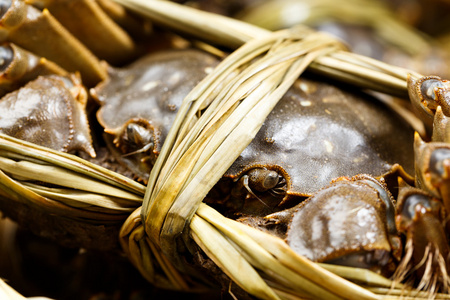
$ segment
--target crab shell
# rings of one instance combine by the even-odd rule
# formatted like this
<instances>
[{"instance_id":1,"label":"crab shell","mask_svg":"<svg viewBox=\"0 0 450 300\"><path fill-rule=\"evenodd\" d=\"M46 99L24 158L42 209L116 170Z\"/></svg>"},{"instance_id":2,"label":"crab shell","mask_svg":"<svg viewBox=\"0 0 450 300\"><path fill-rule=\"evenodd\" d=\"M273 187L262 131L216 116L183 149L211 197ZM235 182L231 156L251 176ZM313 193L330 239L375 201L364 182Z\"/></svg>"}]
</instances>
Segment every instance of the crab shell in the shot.
<instances>
[{"instance_id":1,"label":"crab shell","mask_svg":"<svg viewBox=\"0 0 450 300\"><path fill-rule=\"evenodd\" d=\"M366 175L360 176L351 179L345 178L335 181L300 204L294 213L288 226L287 237L287 242L294 251L314 261L327 262L358 267L375 269L386 266L391 260L391 253L395 253L401 245L396 236L395 215L387 213L389 209L393 207L392 197L383 184Z\"/></svg>"},{"instance_id":2,"label":"crab shell","mask_svg":"<svg viewBox=\"0 0 450 300\"><path fill-rule=\"evenodd\" d=\"M287 195L308 196L327 184L334 178L365 173L376 175L387 173L395 163L402 164L408 173L413 171L413 130L393 112L374 99L366 95L348 92L330 84L302 78L298 80L282 99L269 116L255 138L226 173L225 177L236 179L251 169L259 167L275 170L287 180ZM90 91L101 105L97 117L106 132L115 134L105 138L120 161L126 165L141 179L147 179L152 165L144 162L151 161L156 157L175 116L181 101L217 62L215 58L196 50L181 50L149 55L124 69L111 69L109 79ZM128 155L116 146L123 149L126 145L120 144L120 138L131 121L151 129L153 134L157 133L152 139L154 144L150 159L143 154Z\"/></svg>"},{"instance_id":3,"label":"crab shell","mask_svg":"<svg viewBox=\"0 0 450 300\"><path fill-rule=\"evenodd\" d=\"M90 92L93 96L102 105L97 114L98 122L104 127L106 132L114 134L114 136L106 136L107 141L116 153L119 160L130 168L140 179L147 180L151 165L146 165L142 153L126 156L115 148L112 141L116 140L116 145L120 147L127 147L119 142L127 124L134 123L152 130L154 146L150 150L155 158L158 155L163 142L174 120L179 107L187 94L211 71L218 61L215 57L198 50L172 50L149 55L138 60L126 68L120 69L110 69L109 78Z\"/></svg>"},{"instance_id":4,"label":"crab shell","mask_svg":"<svg viewBox=\"0 0 450 300\"><path fill-rule=\"evenodd\" d=\"M295 196L309 196L328 184L332 179L343 176L350 177L359 174L381 175L389 172L394 163L402 164L407 172L413 173L413 130L394 113L379 102L367 95L351 93L330 84L300 77L280 101L265 121L262 127L252 142L242 153L225 174L226 177L235 179L251 169L258 167L275 170L286 178L287 184L286 197Z\"/></svg>"},{"instance_id":5,"label":"crab shell","mask_svg":"<svg viewBox=\"0 0 450 300\"><path fill-rule=\"evenodd\" d=\"M87 94L78 77L74 76L69 78L55 75L38 77L21 88L4 96L0 101L0 131L11 136L60 151L69 152L79 150L85 151L94 158L95 152L93 148L85 109Z\"/></svg>"}]
</instances>

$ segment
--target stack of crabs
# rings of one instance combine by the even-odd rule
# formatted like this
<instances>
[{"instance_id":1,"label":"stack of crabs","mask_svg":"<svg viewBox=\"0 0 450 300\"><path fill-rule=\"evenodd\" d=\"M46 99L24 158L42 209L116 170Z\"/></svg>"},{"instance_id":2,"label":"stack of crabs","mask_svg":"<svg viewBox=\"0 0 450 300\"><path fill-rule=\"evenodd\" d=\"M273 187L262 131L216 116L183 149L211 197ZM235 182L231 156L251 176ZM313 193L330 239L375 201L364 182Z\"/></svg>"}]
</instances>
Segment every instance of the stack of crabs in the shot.
<instances>
[{"instance_id":1,"label":"stack of crabs","mask_svg":"<svg viewBox=\"0 0 450 300\"><path fill-rule=\"evenodd\" d=\"M268 117L255 138L210 192L205 201L226 216L285 239L294 251L314 261L366 268L426 290L448 292L450 281L449 277L450 191L450 82L435 76L409 79L408 86L412 109L427 127L427 135L420 137L405 120L373 96L310 74L297 80ZM220 51L209 52L195 48L187 41L166 31L152 28L148 22L127 12L124 8L108 0L1 0L0 5L0 62L0 132L60 151L72 153L145 183L183 99L221 60ZM8 208L2 205L0 209L8 216Z\"/></svg>"}]
</instances>

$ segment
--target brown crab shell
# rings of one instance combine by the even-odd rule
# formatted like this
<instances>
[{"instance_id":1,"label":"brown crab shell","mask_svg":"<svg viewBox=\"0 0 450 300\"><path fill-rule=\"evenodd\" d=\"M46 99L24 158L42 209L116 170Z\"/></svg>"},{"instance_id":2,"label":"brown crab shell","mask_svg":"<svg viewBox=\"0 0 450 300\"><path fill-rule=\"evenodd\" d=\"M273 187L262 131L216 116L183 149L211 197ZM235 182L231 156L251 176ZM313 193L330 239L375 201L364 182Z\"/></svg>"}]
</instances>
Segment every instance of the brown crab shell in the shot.
<instances>
[{"instance_id":1,"label":"brown crab shell","mask_svg":"<svg viewBox=\"0 0 450 300\"><path fill-rule=\"evenodd\" d=\"M353 93L324 82L303 78L299 78L269 115L255 138L228 170L224 176L234 178L255 167L263 167L275 170L287 178L287 195L309 196L328 184L332 179L343 176L349 177L363 173L377 176L389 172L395 163L402 165L407 172L413 173L414 168L413 145L413 129L396 114L374 98L364 94Z\"/></svg>"},{"instance_id":2,"label":"brown crab shell","mask_svg":"<svg viewBox=\"0 0 450 300\"><path fill-rule=\"evenodd\" d=\"M389 261L388 257L393 249L391 245L388 226L386 203L380 199L379 189L375 188L370 184L366 184L367 180L363 177L362 180L339 180L322 189L300 204L293 214L292 218L288 226L286 241L294 251L314 261L323 262L338 261L337 264L347 264L367 268L386 265ZM391 223L395 222L393 214Z\"/></svg>"},{"instance_id":3,"label":"brown crab shell","mask_svg":"<svg viewBox=\"0 0 450 300\"><path fill-rule=\"evenodd\" d=\"M394 113L378 101L366 95L349 92L330 84L302 78L298 80L282 99L269 116L255 138L226 173L224 177L235 178L255 167L262 167L275 170L285 177L287 182L287 195L308 196L327 184L334 178L365 173L373 175L386 174L396 162L405 167L407 172L413 172L413 130ZM109 79L91 91L102 105L97 115L99 122L107 132L121 132L121 128L131 119L144 119L161 132L159 142L152 151L157 155L182 100L216 62L214 58L196 50L182 50L149 55L124 69L111 70ZM144 179L148 178L149 168L142 168L141 156L119 158L135 172L137 176Z\"/></svg>"},{"instance_id":4,"label":"brown crab shell","mask_svg":"<svg viewBox=\"0 0 450 300\"><path fill-rule=\"evenodd\" d=\"M69 152L79 150L84 151L94 157L95 153L93 147L85 109L87 94L78 77L74 75L70 78L55 75L38 77L21 88L4 96L0 101L0 131L11 136L60 151Z\"/></svg>"},{"instance_id":5,"label":"brown crab shell","mask_svg":"<svg viewBox=\"0 0 450 300\"><path fill-rule=\"evenodd\" d=\"M173 50L151 54L142 58L125 68L117 69L110 69L108 79L100 84L95 89L91 89L91 93L101 106L97 113L97 118L100 124L104 127L106 132L119 134L130 120L146 120L157 132L153 154L158 155L163 142L174 120L178 110L184 98L212 69L219 62L215 57L199 50L187 49L189 50ZM122 157L119 154L118 159L131 168L139 178L146 180L150 169L143 167L141 155ZM112 139L107 138L107 142Z\"/></svg>"}]
</instances>

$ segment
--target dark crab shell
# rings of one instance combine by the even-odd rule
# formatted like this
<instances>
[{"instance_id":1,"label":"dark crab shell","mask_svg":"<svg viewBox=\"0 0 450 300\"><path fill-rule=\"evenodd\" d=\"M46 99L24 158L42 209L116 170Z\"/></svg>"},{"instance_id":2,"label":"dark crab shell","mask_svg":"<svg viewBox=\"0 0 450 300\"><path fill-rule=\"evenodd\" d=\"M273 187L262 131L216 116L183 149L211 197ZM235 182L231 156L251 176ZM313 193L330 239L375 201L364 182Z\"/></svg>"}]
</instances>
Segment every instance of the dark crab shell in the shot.
<instances>
[{"instance_id":1,"label":"dark crab shell","mask_svg":"<svg viewBox=\"0 0 450 300\"><path fill-rule=\"evenodd\" d=\"M296 209L289 224L286 241L294 251L314 261L323 262L333 262L337 264L349 265L362 268L381 267L385 266L389 261L391 251L400 245L397 241L394 214L388 214L387 210L393 207L392 197L382 184L366 174L352 179L343 178L328 185L300 204Z\"/></svg>"},{"instance_id":2,"label":"dark crab shell","mask_svg":"<svg viewBox=\"0 0 450 300\"><path fill-rule=\"evenodd\" d=\"M413 172L413 130L394 113L375 99L363 94L351 93L333 85L301 77L280 101L268 118L254 140L243 152L224 176L235 179L254 167L260 167L275 170L287 180L287 195L308 196L327 184L334 178L365 173L377 176L388 172L395 163L401 164L408 172ZM111 69L109 79L92 90L92 94L102 105L97 115L99 121L106 131L118 135L131 120L141 124L148 122L148 128L157 129L157 135L151 138L154 144L151 154L156 156L175 117L177 110L183 99L217 62L215 58L197 50L180 50L149 55L123 69ZM142 162L149 158L141 152L131 156L117 150L117 157L142 179L146 180L151 167Z\"/></svg>"},{"instance_id":3,"label":"dark crab shell","mask_svg":"<svg viewBox=\"0 0 450 300\"><path fill-rule=\"evenodd\" d=\"M84 151L94 158L95 152L93 148L88 122L85 110L87 94L78 77L66 77L55 75L49 76L41 76L19 89L4 96L0 101L0 131L11 136L60 151L69 152L79 150Z\"/></svg>"},{"instance_id":4,"label":"dark crab shell","mask_svg":"<svg viewBox=\"0 0 450 300\"><path fill-rule=\"evenodd\" d=\"M275 170L287 178L287 195L308 196L325 186L333 179L342 176L352 176L364 173L376 176L389 172L394 163L402 164L407 172L413 173L414 168L413 147L413 129L392 111L375 99L367 95L348 92L333 85L304 78L300 78L280 101L265 121L262 127L252 142L228 170L225 176L235 178L255 167L263 167Z\"/></svg>"},{"instance_id":5,"label":"dark crab shell","mask_svg":"<svg viewBox=\"0 0 450 300\"><path fill-rule=\"evenodd\" d=\"M201 50L173 50L152 54L142 58L125 68L119 69L110 69L108 79L100 84L96 88L91 90L91 94L98 100L101 106L97 114L98 121L104 127L106 132L118 134L131 121L138 123L143 123L147 120L154 133L154 146L152 150L154 154L158 155L162 144L174 120L179 107L187 94L207 75L218 62L216 58L202 51ZM140 155L117 157L127 165L142 179L148 178L149 169L144 166Z\"/></svg>"}]
</instances>

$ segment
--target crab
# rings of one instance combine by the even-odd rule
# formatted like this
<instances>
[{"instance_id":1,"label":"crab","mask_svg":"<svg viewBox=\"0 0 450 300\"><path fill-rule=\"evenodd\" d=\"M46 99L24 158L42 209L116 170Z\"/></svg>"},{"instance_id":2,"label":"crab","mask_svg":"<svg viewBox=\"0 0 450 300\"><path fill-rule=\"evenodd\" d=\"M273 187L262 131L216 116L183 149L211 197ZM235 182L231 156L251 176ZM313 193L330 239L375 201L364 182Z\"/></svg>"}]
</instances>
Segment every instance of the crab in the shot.
<instances>
[{"instance_id":1,"label":"crab","mask_svg":"<svg viewBox=\"0 0 450 300\"><path fill-rule=\"evenodd\" d=\"M329 183L332 179L344 176L352 176L363 173L369 173L373 175L381 175L391 172L396 164L400 164L409 172L413 171L412 135L413 131L408 124L399 120L393 112L366 95L352 93L323 82L304 78L300 78L280 101L266 120L255 138L228 170L219 184L221 190L213 190L210 194L213 201L226 202L242 214L246 214L245 206L249 206L249 210L255 210L252 201L261 209L259 215L268 214L290 202L294 203L311 195Z\"/></svg>"},{"instance_id":2,"label":"crab","mask_svg":"<svg viewBox=\"0 0 450 300\"><path fill-rule=\"evenodd\" d=\"M450 267L448 234L449 230L448 217L450 209L448 187L449 161L448 108L447 97L449 89L448 82L436 76L428 76L417 79L410 77L408 84L411 99L416 110L422 110L420 115L425 123L432 124L431 141L426 142L416 132L414 145L415 159L415 183L404 173L396 173L398 194L396 205L384 181L386 176L381 176L377 179L360 175L351 179L343 178L336 179L328 186L320 190L302 203L292 208L259 218L257 222L249 222L248 216L243 221L284 238L293 250L314 260L369 268L385 272L389 270L395 281L414 283L417 288L423 289L432 295L438 291L448 293L450 283L448 273ZM362 237L352 244L353 236L363 236L367 238L367 234L375 238L368 243ZM341 226L335 223L336 218L349 222L353 222L351 226ZM338 203L350 209L336 209ZM274 225L283 229L273 229ZM369 223L371 230L365 228ZM365 213L366 217L360 217Z\"/></svg>"},{"instance_id":3,"label":"crab","mask_svg":"<svg viewBox=\"0 0 450 300\"><path fill-rule=\"evenodd\" d=\"M217 58L204 52L192 49L159 52L142 58L125 68L117 69L110 69L108 79L91 90L91 94L101 105L96 117L105 130L105 139L113 154L141 180L146 181L167 134L174 120L179 107L182 101L192 88L211 71L218 62Z\"/></svg>"},{"instance_id":4,"label":"crab","mask_svg":"<svg viewBox=\"0 0 450 300\"><path fill-rule=\"evenodd\" d=\"M266 222L266 228L277 227L276 234L287 239L290 244L300 227L291 223L308 207L313 205L333 207L330 203L316 204L331 189L342 189L346 198L352 199L353 189L362 189L364 196L353 209L367 205L377 242L370 245L361 240L347 240L350 246L343 244L335 247L325 258L313 259L381 269L387 265L390 272L401 259L402 248L397 230L407 237L407 241L416 241L413 230L417 225L412 214L402 208L397 227L395 225L394 202L387 188L392 186L384 183L401 173L414 173L413 142L413 130L394 113L368 95L355 93L317 78L308 79L301 77L282 99L267 119L257 136L225 174L205 200L229 216L255 227L261 227L259 221ZM103 136L113 154L141 180L146 180L183 98L218 62L217 58L198 50L181 50L150 55L125 68L107 68L92 54L77 56L74 62L63 66L69 71L79 71L88 86L92 87L103 81L90 91L100 106L97 117L104 130ZM10 24L13 15L35 14L37 20L52 20L47 11L41 12L21 1L15 0L8 3L1 20L7 41L22 42L20 35L30 35L30 20L19 24ZM436 117L446 109L445 101L437 106L432 100L445 99L439 88L446 88L446 83L437 78L437 83L424 80L411 90L431 104L424 114L432 117L428 119L440 124L439 136L445 136L446 120ZM444 153L444 161L435 168L426 168L427 157L416 159L416 173L424 175L428 169L439 171L436 176L426 176L415 185L426 189L429 178L444 178L444 184L433 185L428 190L437 199L448 197L446 171L448 155ZM84 109L83 102L68 100L66 108L73 114L63 114L67 122L74 118L86 126L87 120L78 109ZM65 151L80 149L72 141L88 140L85 134L74 137L69 130L69 140L64 140L61 146L52 141L49 146ZM56 77L40 77L31 84L39 95L53 90L42 88ZM56 61L67 60L58 54L46 53L24 42L20 45L44 57L51 57ZM61 77L56 85L62 87L60 94L73 93L73 88ZM10 134L17 136L22 120L16 119L10 129L2 126ZM50 128L57 137L64 128L65 123L53 123ZM429 215L436 219L425 224L441 224L441 216L433 211ZM15 95L21 95L19 90L4 98L13 103ZM446 145L449 140L441 137L430 143L423 142L424 147L440 140ZM365 231L365 226L346 233L347 237L354 233ZM330 211L322 211L316 214L326 218ZM85 54L84 46L72 48ZM435 247L445 255L445 247ZM378 179L358 174L369 173ZM85 145L85 151L92 154L90 147ZM42 107L47 117L51 112ZM78 63L92 70L79 68ZM52 139L39 138L41 143ZM421 148L416 137L416 149ZM329 227L325 233L334 234ZM73 95L84 94L83 89ZM287 222L281 222L275 213ZM444 236L436 234L445 243ZM342 211L350 216L352 211ZM415 243L418 249L424 245ZM37 33L37 38L46 38ZM342 207L349 207L354 204L346 204ZM30 88L27 84L22 91ZM39 1L27 1L35 4ZM33 142L34 135L29 135Z\"/></svg>"},{"instance_id":5,"label":"crab","mask_svg":"<svg viewBox=\"0 0 450 300\"><path fill-rule=\"evenodd\" d=\"M331 179L341 176L352 176L360 173L383 174L389 172L394 164L401 164L409 172L413 172L413 158L411 150L413 143L413 132L409 125L399 120L394 113L373 99L366 99L361 95L341 90L329 84L302 78L297 81L269 116L256 137L226 173L224 179L233 182L226 184L232 189L227 192L228 196L241 197L253 196L258 199L267 194L283 202L296 197L307 197L328 183ZM90 91L91 95L101 104L96 116L105 130L105 139L119 159L132 169L140 179L146 180L183 98L218 62L216 58L196 50L180 50L148 55L126 68L111 69L109 78ZM313 174L318 168L322 168L320 174ZM399 149L392 153L391 148Z\"/></svg>"},{"instance_id":6,"label":"crab","mask_svg":"<svg viewBox=\"0 0 450 300\"><path fill-rule=\"evenodd\" d=\"M312 196L303 203L309 203L318 198L330 181L343 176L351 177L364 172L383 177L397 176L399 162L410 173L414 171L413 144L413 130L408 124L399 119L395 113L365 94L358 94L315 79L300 78L282 99L269 116L255 138L212 190L204 201L239 221L286 238L287 227L292 232L298 231L300 227L287 225L294 215L292 208L306 198ZM101 124L108 124L104 119L109 117L112 130L106 126L105 132L111 148L125 160L133 164L132 169L149 171L157 155L156 151L164 139L174 115L170 109L162 110L157 98L164 99L164 103L181 103L178 93L167 94L153 79L142 80L148 73L152 74L162 65L176 75L172 68L182 66L187 52L183 49L183 55L155 54L127 68L112 72L112 80L103 83L90 92L102 103L98 115ZM376 242L349 238L359 230L350 231L342 240L343 244L330 249L329 257L318 260L367 267L377 270L388 269L391 275L399 262L403 248L395 224L395 212L394 201L383 180L361 175L352 181L342 179L336 184L348 194L349 204L339 208L355 206L353 212L362 205L370 205L367 225L377 228L371 232ZM156 110L159 116L145 119L141 95L149 91L155 93L145 101L150 111ZM355 186L369 190L361 195L371 196L352 203ZM125 105L138 108L132 113L130 108L122 119L116 117L119 109ZM130 94L126 80L120 82L117 78L137 78ZM274 216L274 212L284 216L284 223ZM163 73L159 80L170 82ZM200 71L212 66L198 65ZM320 209L304 209L319 214ZM324 217L331 212L322 210ZM363 232L368 228L360 228L359 233ZM341 215L348 211L344 208ZM325 229L330 235L332 230ZM314 248L309 252L318 252Z\"/></svg>"}]
</instances>

